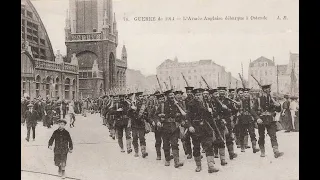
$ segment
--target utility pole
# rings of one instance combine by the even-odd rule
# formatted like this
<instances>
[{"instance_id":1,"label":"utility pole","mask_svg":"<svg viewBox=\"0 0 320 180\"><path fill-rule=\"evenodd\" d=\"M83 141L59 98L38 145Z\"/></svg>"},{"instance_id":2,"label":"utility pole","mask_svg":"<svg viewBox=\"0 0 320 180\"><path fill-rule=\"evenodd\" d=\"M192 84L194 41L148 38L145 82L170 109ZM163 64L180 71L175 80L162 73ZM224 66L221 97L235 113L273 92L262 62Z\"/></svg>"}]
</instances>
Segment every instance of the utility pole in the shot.
<instances>
[{"instance_id":1,"label":"utility pole","mask_svg":"<svg viewBox=\"0 0 320 180\"><path fill-rule=\"evenodd\" d=\"M277 74L277 94L279 94L279 81L278 68L278 64L277 67L276 72L277 70L276 74L277 72L276 76Z\"/></svg>"},{"instance_id":2,"label":"utility pole","mask_svg":"<svg viewBox=\"0 0 320 180\"><path fill-rule=\"evenodd\" d=\"M218 87L220 86L220 76L219 75L220 75L218 71Z\"/></svg>"}]
</instances>

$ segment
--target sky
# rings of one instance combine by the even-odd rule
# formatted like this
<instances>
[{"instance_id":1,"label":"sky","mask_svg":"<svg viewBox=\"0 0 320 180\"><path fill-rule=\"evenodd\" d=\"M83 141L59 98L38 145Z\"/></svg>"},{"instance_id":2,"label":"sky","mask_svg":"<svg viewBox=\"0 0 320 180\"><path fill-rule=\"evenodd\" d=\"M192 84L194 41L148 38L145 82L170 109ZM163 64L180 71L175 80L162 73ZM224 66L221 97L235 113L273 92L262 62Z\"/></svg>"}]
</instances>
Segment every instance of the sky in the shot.
<instances>
[{"instance_id":1,"label":"sky","mask_svg":"<svg viewBox=\"0 0 320 180\"><path fill-rule=\"evenodd\" d=\"M203 59L211 59L216 63L223 66L235 77L241 72L241 62L243 65L244 76L247 80L250 58L252 61L262 56L272 59L274 56L276 64L288 64L290 52L295 53L299 53L299 0L293 0L182 0L113 0L113 10L116 14L117 25L119 33L117 53L117 58L121 58L121 49L124 43L128 54L128 68L139 70L145 75L156 74L156 67L160 65L164 60L177 58L181 62L197 61ZM62 54L66 54L65 39L64 32L66 12L69 6L68 0L31 0L38 12L46 29L55 52L59 49ZM189 21L177 20L177 17L209 17L218 16L224 18L227 16L240 17L244 17L248 16L249 20L235 21L237 20ZM175 21L134 21L134 17L176 17ZM268 20L250 20L251 16L266 16ZM282 18L286 16L287 20L277 20L278 15ZM129 21L124 21L124 17L128 17Z\"/></svg>"}]
</instances>

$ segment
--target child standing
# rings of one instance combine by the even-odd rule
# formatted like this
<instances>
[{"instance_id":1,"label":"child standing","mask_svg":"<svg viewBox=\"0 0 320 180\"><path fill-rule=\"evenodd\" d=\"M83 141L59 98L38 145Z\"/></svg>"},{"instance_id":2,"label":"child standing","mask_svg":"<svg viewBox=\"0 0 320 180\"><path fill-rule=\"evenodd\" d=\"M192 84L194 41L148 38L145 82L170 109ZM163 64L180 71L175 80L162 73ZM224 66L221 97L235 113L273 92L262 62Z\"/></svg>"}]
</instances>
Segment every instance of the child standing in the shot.
<instances>
[{"instance_id":1,"label":"child standing","mask_svg":"<svg viewBox=\"0 0 320 180\"><path fill-rule=\"evenodd\" d=\"M67 154L68 152L72 153L73 147L73 145L71 137L68 131L66 129L65 131L65 126L67 123L65 120L62 119L58 120L58 122L59 128L53 132L53 133L49 141L48 146L49 149L52 150L52 145L55 140L54 153L54 159L55 165L59 167L58 174L63 178L61 179L65 179L65 169L67 158Z\"/></svg>"}]
</instances>

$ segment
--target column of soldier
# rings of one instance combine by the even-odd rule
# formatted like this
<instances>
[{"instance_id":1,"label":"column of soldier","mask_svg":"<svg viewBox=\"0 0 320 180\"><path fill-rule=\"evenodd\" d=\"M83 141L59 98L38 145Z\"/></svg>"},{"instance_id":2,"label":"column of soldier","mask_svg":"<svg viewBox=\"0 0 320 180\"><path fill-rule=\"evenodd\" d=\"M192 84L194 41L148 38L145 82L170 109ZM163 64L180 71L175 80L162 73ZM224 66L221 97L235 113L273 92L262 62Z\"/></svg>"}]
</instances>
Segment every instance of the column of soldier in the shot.
<instances>
[{"instance_id":1,"label":"column of soldier","mask_svg":"<svg viewBox=\"0 0 320 180\"><path fill-rule=\"evenodd\" d=\"M173 158L175 169L184 165L179 158L179 150L178 143L180 138L182 142L184 151L188 159L194 158L196 166L195 172L202 171L202 162L201 147L206 156L208 169L208 173L218 172L219 170L215 165L215 158L220 158L220 162L223 167L228 164L226 158L226 151L228 151L229 159L233 160L238 157L234 149L234 139L238 148L241 148L241 152L245 152L247 148L251 148L248 144L248 133L252 143L252 152L256 153L260 151L260 157L266 157L265 146L265 133L267 132L270 138L275 159L281 156L285 153L279 151L276 134L277 130L277 125L274 119L275 113L281 111L281 105L270 94L270 85L261 86L262 91L259 95L250 93L250 89L246 88L228 89L225 87L219 87L216 89L207 89L190 87L187 83L186 92L187 97L185 99L182 91L174 91L172 88L162 93L158 91L152 94L145 94L141 92L126 94L116 94L103 96L103 105L101 109L101 115L103 118L103 125L107 125L111 137L118 140L118 144L122 152L125 152L123 140L123 132L125 132L127 154L132 152L131 144L133 145L134 153L134 157L139 157L139 147L140 147L142 159L147 156L145 134L150 131L150 126L155 136L155 147L157 156L156 160L161 160L161 143L165 159L165 166L170 166L170 162ZM257 127L259 136L257 146L257 140L255 131Z\"/></svg>"}]
</instances>

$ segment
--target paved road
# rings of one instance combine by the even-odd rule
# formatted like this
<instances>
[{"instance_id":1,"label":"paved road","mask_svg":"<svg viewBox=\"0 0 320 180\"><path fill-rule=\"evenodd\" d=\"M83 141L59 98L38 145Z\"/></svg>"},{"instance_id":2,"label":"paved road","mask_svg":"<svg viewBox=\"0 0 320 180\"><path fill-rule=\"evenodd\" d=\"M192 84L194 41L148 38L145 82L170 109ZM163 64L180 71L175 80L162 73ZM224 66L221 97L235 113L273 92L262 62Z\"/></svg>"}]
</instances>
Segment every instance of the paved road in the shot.
<instances>
[{"instance_id":1,"label":"paved road","mask_svg":"<svg viewBox=\"0 0 320 180\"><path fill-rule=\"evenodd\" d=\"M75 128L66 128L70 133L74 143L74 152L68 155L66 171L67 179L96 180L162 180L166 179L171 180L181 179L188 180L211 180L217 178L221 180L299 180L299 133L290 133L278 132L278 141L280 145L280 150L285 152L285 156L278 159L274 159L269 138L268 136L266 140L266 147L267 157L261 159L259 154L253 154L250 148L245 153L241 153L239 148L236 150L239 155L237 159L232 161L228 160L229 165L222 168L217 158L215 163L220 170L218 173L208 174L206 160L202 159L203 169L200 173L194 173L195 165L194 160L187 160L180 144L180 148L181 160L186 164L178 170L172 166L168 167L164 167L164 160L156 161L156 155L154 145L154 134L150 132L147 136L147 149L149 156L145 159L133 157L133 154L121 153L116 140L112 140L109 136L108 129L102 125L102 121L98 114L94 114L85 118L81 116L76 116L77 120L75 124ZM21 125L21 131L22 135L21 139L22 153L21 167L22 180L52 180L61 179L57 176L57 168L54 164L53 159L53 152L47 148L47 144L50 137L57 126L50 129L44 128L40 122L36 130L36 141L25 142L26 127Z\"/></svg>"}]
</instances>

